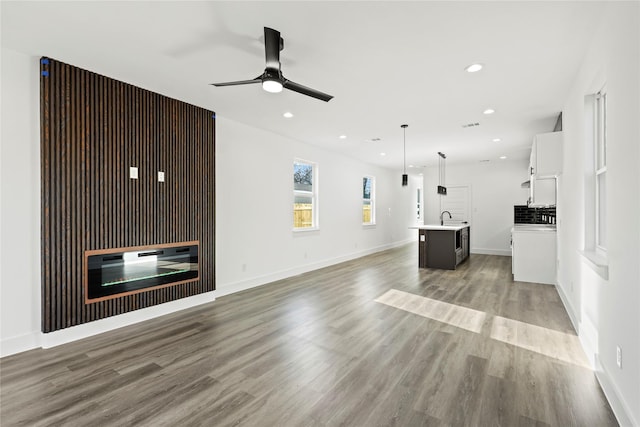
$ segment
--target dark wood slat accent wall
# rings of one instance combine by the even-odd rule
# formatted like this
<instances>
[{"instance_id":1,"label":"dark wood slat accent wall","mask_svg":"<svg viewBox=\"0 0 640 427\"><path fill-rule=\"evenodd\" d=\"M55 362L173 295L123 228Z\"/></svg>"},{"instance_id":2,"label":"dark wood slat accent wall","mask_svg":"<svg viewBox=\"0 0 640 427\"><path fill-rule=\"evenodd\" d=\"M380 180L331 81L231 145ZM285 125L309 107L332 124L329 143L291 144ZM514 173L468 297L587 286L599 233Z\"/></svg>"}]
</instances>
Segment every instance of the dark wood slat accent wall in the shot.
<instances>
[{"instance_id":1,"label":"dark wood slat accent wall","mask_svg":"<svg viewBox=\"0 0 640 427\"><path fill-rule=\"evenodd\" d=\"M214 290L215 284L215 114L210 111L44 57L41 62L42 275L42 332L48 332ZM182 241L200 241L200 280L85 305L82 277L83 251L160 244ZM129 166L139 167L139 180L129 179ZM165 171L165 183L157 182L157 171Z\"/></svg>"}]
</instances>

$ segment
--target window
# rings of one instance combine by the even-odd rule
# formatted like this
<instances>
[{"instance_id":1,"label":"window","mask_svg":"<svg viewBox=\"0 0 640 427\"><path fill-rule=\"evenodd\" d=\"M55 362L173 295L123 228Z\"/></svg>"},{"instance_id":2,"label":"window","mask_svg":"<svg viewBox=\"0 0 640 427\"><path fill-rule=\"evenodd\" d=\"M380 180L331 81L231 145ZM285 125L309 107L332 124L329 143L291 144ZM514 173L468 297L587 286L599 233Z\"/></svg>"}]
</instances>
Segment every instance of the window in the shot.
<instances>
[{"instance_id":1,"label":"window","mask_svg":"<svg viewBox=\"0 0 640 427\"><path fill-rule=\"evenodd\" d=\"M318 216L317 212L318 208L317 197L317 164L300 160L294 160L293 169L293 226L294 230L314 229L318 227Z\"/></svg>"},{"instance_id":2,"label":"window","mask_svg":"<svg viewBox=\"0 0 640 427\"><path fill-rule=\"evenodd\" d=\"M586 148L585 153L584 173L585 179L584 183L585 207L585 218L584 251L581 252L590 267L604 279L608 281L607 236L607 150L607 96L606 91L603 87L599 92L585 96L585 143Z\"/></svg>"},{"instance_id":3,"label":"window","mask_svg":"<svg viewBox=\"0 0 640 427\"><path fill-rule=\"evenodd\" d=\"M607 235L606 222L607 218L606 209L606 180L607 166L606 159L607 125L607 97L606 92L603 88L599 93L595 95L594 139L595 157L594 167L595 183L595 242L596 250L602 252L606 252L607 240Z\"/></svg>"},{"instance_id":4,"label":"window","mask_svg":"<svg viewBox=\"0 0 640 427\"><path fill-rule=\"evenodd\" d=\"M370 176L364 176L363 179L363 188L362 211L362 219L363 225L375 225L375 178Z\"/></svg>"}]
</instances>

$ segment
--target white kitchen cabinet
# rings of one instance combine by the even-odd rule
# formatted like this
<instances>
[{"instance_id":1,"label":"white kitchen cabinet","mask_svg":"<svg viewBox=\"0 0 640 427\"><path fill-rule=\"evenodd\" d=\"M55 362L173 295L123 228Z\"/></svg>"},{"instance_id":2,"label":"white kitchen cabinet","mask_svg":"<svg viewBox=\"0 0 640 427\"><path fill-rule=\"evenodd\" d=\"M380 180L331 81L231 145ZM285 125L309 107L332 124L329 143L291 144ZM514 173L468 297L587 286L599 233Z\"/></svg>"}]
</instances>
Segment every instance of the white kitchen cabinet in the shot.
<instances>
[{"instance_id":1,"label":"white kitchen cabinet","mask_svg":"<svg viewBox=\"0 0 640 427\"><path fill-rule=\"evenodd\" d=\"M530 177L530 193L529 206L534 207L556 206L556 178L562 171L562 132L551 132L536 135L533 141L530 159L529 171Z\"/></svg>"},{"instance_id":2,"label":"white kitchen cabinet","mask_svg":"<svg viewBox=\"0 0 640 427\"><path fill-rule=\"evenodd\" d=\"M530 174L537 178L552 177L556 176L562 172L562 148L563 132L551 132L536 135L534 138L530 158Z\"/></svg>"},{"instance_id":3,"label":"white kitchen cabinet","mask_svg":"<svg viewBox=\"0 0 640 427\"><path fill-rule=\"evenodd\" d=\"M534 226L520 228L516 226L512 231L512 271L515 281L549 284L556 284L556 261L557 255L556 232L552 227L539 226L537 230Z\"/></svg>"},{"instance_id":4,"label":"white kitchen cabinet","mask_svg":"<svg viewBox=\"0 0 640 427\"><path fill-rule=\"evenodd\" d=\"M534 178L532 175L530 182L530 200L529 207L547 207L556 205L556 178Z\"/></svg>"}]
</instances>

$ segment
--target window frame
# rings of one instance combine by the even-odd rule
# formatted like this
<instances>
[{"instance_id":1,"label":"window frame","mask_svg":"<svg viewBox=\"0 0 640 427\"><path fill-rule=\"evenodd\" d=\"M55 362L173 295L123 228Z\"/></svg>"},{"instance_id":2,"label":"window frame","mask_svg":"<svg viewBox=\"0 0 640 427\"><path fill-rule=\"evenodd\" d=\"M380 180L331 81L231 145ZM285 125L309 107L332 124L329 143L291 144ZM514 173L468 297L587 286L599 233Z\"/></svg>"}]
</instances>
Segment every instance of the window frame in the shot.
<instances>
[{"instance_id":1,"label":"window frame","mask_svg":"<svg viewBox=\"0 0 640 427\"><path fill-rule=\"evenodd\" d=\"M376 226L376 213L375 202L376 194L375 196L376 188L376 183L375 176L369 175L363 175L362 201L361 205L362 213L362 226ZM370 221L365 223L364 218L364 207L366 201L369 201L370 209ZM369 197L368 199L364 197L364 179L369 179L371 184L370 185Z\"/></svg>"},{"instance_id":2,"label":"window frame","mask_svg":"<svg viewBox=\"0 0 640 427\"><path fill-rule=\"evenodd\" d=\"M292 192L292 200L291 207L293 208L291 212L292 218L291 222L293 232L299 232L314 231L319 229L319 211L318 188L318 163L299 158L294 158L291 178ZM296 197L307 197L311 198L312 212L311 217L312 224L308 227L295 227L295 211ZM296 190L293 178L296 164L308 165L312 167L311 191Z\"/></svg>"},{"instance_id":3,"label":"window frame","mask_svg":"<svg viewBox=\"0 0 640 427\"><path fill-rule=\"evenodd\" d=\"M606 192L607 188L606 184L607 170L606 154L607 142L607 95L606 86L595 94L594 99L594 138L593 142L594 156L593 172L594 180L594 247L595 251L598 255L605 256L607 251L606 233L607 229L606 224ZM600 241L603 234L605 237L604 242ZM602 178L605 183L600 183Z\"/></svg>"},{"instance_id":4,"label":"window frame","mask_svg":"<svg viewBox=\"0 0 640 427\"><path fill-rule=\"evenodd\" d=\"M607 216L606 193L607 187L606 183L607 119L607 105L606 84L602 84L600 89L585 96L584 122L585 150L584 174L585 178L584 184L585 207L584 250L580 251L586 264L595 272L605 280L609 280L609 261L607 255L606 241L602 243L600 239L603 232L606 238L606 220ZM604 176L603 189L599 178Z\"/></svg>"}]
</instances>

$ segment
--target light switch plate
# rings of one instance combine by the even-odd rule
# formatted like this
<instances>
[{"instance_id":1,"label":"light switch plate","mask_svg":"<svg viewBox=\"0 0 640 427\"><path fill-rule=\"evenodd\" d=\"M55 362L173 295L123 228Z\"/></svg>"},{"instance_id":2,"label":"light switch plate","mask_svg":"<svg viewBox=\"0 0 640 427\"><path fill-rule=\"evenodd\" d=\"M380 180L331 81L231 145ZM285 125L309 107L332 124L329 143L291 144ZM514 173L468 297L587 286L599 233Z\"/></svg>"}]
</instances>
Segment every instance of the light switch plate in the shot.
<instances>
[{"instance_id":1,"label":"light switch plate","mask_svg":"<svg viewBox=\"0 0 640 427\"><path fill-rule=\"evenodd\" d=\"M164 182L165 180L165 173L162 171L158 171L158 182Z\"/></svg>"},{"instance_id":2,"label":"light switch plate","mask_svg":"<svg viewBox=\"0 0 640 427\"><path fill-rule=\"evenodd\" d=\"M136 167L130 167L129 172L130 179L138 179L138 168Z\"/></svg>"}]
</instances>

